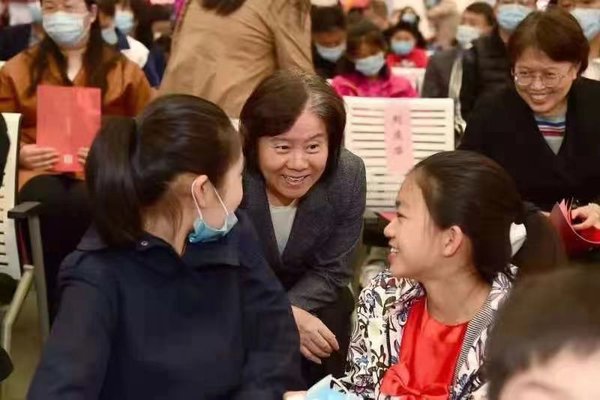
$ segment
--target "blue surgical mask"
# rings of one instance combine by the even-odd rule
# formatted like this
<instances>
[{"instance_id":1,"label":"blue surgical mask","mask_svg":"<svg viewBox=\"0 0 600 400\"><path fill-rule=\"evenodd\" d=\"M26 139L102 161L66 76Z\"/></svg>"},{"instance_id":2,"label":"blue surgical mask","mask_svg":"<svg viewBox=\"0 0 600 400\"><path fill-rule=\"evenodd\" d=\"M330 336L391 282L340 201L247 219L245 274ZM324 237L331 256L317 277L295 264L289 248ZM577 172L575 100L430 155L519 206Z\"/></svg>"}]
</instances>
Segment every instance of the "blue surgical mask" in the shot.
<instances>
[{"instance_id":1,"label":"blue surgical mask","mask_svg":"<svg viewBox=\"0 0 600 400\"><path fill-rule=\"evenodd\" d=\"M578 21L588 41L590 41L596 37L600 32L600 9L591 9L575 8L571 13Z\"/></svg>"},{"instance_id":2,"label":"blue surgical mask","mask_svg":"<svg viewBox=\"0 0 600 400\"><path fill-rule=\"evenodd\" d=\"M117 28L126 35L129 35L133 30L134 24L135 24L134 20L134 16L132 12L127 10L117 10L115 16L115 23Z\"/></svg>"},{"instance_id":3,"label":"blue surgical mask","mask_svg":"<svg viewBox=\"0 0 600 400\"><path fill-rule=\"evenodd\" d=\"M513 32L522 21L532 12L531 8L524 6L520 4L503 4L498 7L498 13L497 17L500 27L509 32Z\"/></svg>"},{"instance_id":4,"label":"blue surgical mask","mask_svg":"<svg viewBox=\"0 0 600 400\"><path fill-rule=\"evenodd\" d=\"M86 25L85 20L87 14L72 13L61 11L59 11L43 15L43 28L50 38L60 47L73 47L80 43L88 33L89 29L89 25Z\"/></svg>"},{"instance_id":5,"label":"blue surgical mask","mask_svg":"<svg viewBox=\"0 0 600 400\"><path fill-rule=\"evenodd\" d=\"M111 45L115 45L118 41L118 37L114 26L108 28L102 29L102 36L105 42Z\"/></svg>"},{"instance_id":6,"label":"blue surgical mask","mask_svg":"<svg viewBox=\"0 0 600 400\"><path fill-rule=\"evenodd\" d=\"M403 56L410 54L412 52L414 48L414 44L412 41L406 40L392 40L391 45L392 50L395 54Z\"/></svg>"},{"instance_id":7,"label":"blue surgical mask","mask_svg":"<svg viewBox=\"0 0 600 400\"><path fill-rule=\"evenodd\" d=\"M38 24L42 22L42 12L41 5L39 1L36 1L28 3L29 10L32 18L32 22L36 24Z\"/></svg>"},{"instance_id":8,"label":"blue surgical mask","mask_svg":"<svg viewBox=\"0 0 600 400\"><path fill-rule=\"evenodd\" d=\"M359 400L360 398L356 395L347 392L347 390L334 378L330 374L311 387L306 393L305 400ZM331 388L335 382L342 389L338 390Z\"/></svg>"},{"instance_id":9,"label":"blue surgical mask","mask_svg":"<svg viewBox=\"0 0 600 400\"><path fill-rule=\"evenodd\" d=\"M456 39L464 50L471 47L472 42L479 38L481 34L477 28L467 25L459 25L457 29Z\"/></svg>"},{"instance_id":10,"label":"blue surgical mask","mask_svg":"<svg viewBox=\"0 0 600 400\"><path fill-rule=\"evenodd\" d=\"M344 53L346 49L346 44L345 42L335 47L325 47L315 43L315 47L319 55L324 59L331 62L337 62L341 58Z\"/></svg>"},{"instance_id":11,"label":"blue surgical mask","mask_svg":"<svg viewBox=\"0 0 600 400\"><path fill-rule=\"evenodd\" d=\"M402 15L401 20L404 22L411 24L415 24L417 21L417 15L412 13L406 13Z\"/></svg>"},{"instance_id":12,"label":"blue surgical mask","mask_svg":"<svg viewBox=\"0 0 600 400\"><path fill-rule=\"evenodd\" d=\"M227 235L236 224L237 224L238 220L234 212L229 212L217 191L214 188L216 196L224 210L226 216L222 227L218 229L211 227L205 222L195 194L194 188L197 181L196 179L192 185L192 194L199 216L194 222L193 227L194 231L189 234L188 239L190 243L211 242L215 241Z\"/></svg>"},{"instance_id":13,"label":"blue surgical mask","mask_svg":"<svg viewBox=\"0 0 600 400\"><path fill-rule=\"evenodd\" d=\"M356 60L355 63L355 67L357 71L368 77L371 77L377 75L385 65L385 59L384 54L382 51L381 53L368 57Z\"/></svg>"}]
</instances>

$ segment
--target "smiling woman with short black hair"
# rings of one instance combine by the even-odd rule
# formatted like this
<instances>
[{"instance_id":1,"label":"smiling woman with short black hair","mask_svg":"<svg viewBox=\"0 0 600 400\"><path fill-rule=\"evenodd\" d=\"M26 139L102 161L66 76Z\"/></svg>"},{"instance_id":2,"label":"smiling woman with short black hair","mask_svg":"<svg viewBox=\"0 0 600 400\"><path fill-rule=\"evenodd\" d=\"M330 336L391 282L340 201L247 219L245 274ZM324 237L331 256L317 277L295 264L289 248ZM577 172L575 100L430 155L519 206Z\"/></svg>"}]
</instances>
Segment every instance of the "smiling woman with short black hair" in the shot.
<instances>
[{"instance_id":1,"label":"smiling woman with short black hair","mask_svg":"<svg viewBox=\"0 0 600 400\"><path fill-rule=\"evenodd\" d=\"M483 99L473 112L467 126L461 149L478 151L495 160L511 174L524 200L532 202L546 212L563 199L576 199L582 207L573 212L573 218L581 219L574 229L600 228L600 172L598 161L600 157L600 136L598 130L600 115L597 111L600 100L600 82L580 77L588 63L589 45L576 19L559 8L532 13L520 24L509 40L508 49L514 84Z\"/></svg>"}]
</instances>

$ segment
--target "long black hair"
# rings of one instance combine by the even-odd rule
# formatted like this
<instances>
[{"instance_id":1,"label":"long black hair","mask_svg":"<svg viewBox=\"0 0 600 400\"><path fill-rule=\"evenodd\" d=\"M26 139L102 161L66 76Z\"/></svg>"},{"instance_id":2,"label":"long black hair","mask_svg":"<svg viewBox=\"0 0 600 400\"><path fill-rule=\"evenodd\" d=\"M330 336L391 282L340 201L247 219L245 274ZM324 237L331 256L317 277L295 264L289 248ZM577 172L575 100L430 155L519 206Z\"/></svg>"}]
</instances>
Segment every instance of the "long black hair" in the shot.
<instances>
[{"instance_id":1,"label":"long black hair","mask_svg":"<svg viewBox=\"0 0 600 400\"><path fill-rule=\"evenodd\" d=\"M83 58L82 66L86 74L86 85L99 88L105 94L108 86L107 77L109 71L115 66L122 56L117 50L112 48L105 43L102 37L100 24L97 18L91 25L89 35L89 40ZM68 67L67 62L59 47L48 35L44 35L44 37L36 50L29 50L29 54L34 58L29 71L31 83L27 89L27 93L30 97L34 95L38 86L42 81L45 73L48 70L51 57L57 64L61 75L62 85L67 86L72 86L72 83L67 74ZM84 0L89 11L95 3L95 0Z\"/></svg>"},{"instance_id":2,"label":"long black hair","mask_svg":"<svg viewBox=\"0 0 600 400\"><path fill-rule=\"evenodd\" d=\"M211 102L189 95L167 95L151 102L138 118L114 117L107 118L92 146L85 167L86 182L96 228L103 239L110 246L120 247L130 245L140 238L143 232L144 211L150 209L163 199L171 184L177 176L187 173L207 176L216 189L221 186L224 175L241 154L241 139L224 111ZM178 210L171 210L176 214Z\"/></svg>"}]
</instances>

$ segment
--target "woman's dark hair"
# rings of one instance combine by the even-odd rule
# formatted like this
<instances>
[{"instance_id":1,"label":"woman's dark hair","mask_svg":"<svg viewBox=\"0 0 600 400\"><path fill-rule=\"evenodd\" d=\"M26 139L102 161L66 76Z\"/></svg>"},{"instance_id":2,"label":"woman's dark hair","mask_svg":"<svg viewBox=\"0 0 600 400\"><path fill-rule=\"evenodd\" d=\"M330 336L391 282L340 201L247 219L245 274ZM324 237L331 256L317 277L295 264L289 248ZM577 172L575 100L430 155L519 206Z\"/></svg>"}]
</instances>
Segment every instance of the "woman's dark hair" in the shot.
<instances>
[{"instance_id":1,"label":"woman's dark hair","mask_svg":"<svg viewBox=\"0 0 600 400\"><path fill-rule=\"evenodd\" d=\"M358 22L349 26L348 30L345 56L340 59L338 67L340 74L350 74L356 72L355 63L349 58L355 58L360 47L364 44L377 47L381 49L385 52L388 48L386 40L380 29L367 19L363 19ZM388 68L382 68L380 72L380 76L386 78L389 74Z\"/></svg>"},{"instance_id":2,"label":"woman's dark hair","mask_svg":"<svg viewBox=\"0 0 600 400\"><path fill-rule=\"evenodd\" d=\"M488 25L494 28L494 29L498 27L497 21L493 7L489 4L484 2L475 2L466 7L464 11L473 13L478 15L482 15L485 19Z\"/></svg>"},{"instance_id":3,"label":"woman's dark hair","mask_svg":"<svg viewBox=\"0 0 600 400\"><path fill-rule=\"evenodd\" d=\"M485 281L491 283L498 273L506 270L511 258L511 248L509 234L511 223L524 223L525 212L520 195L513 180L497 163L486 157L477 153L464 151L454 151L435 154L417 164L411 173L421 190L429 212L436 226L442 229L459 226L472 243L474 264Z\"/></svg>"},{"instance_id":4,"label":"woman's dark hair","mask_svg":"<svg viewBox=\"0 0 600 400\"><path fill-rule=\"evenodd\" d=\"M82 65L86 75L86 85L93 87L100 88L104 96L108 87L107 77L108 73L117 63L123 56L115 49L106 44L102 37L101 30L98 17L91 25L89 35L89 41L83 57ZM66 86L72 86L73 84L67 75L67 60L60 50L59 46L47 35L44 36L40 43L37 51L29 51L29 55L33 58L29 72L31 83L27 89L27 95L32 96L35 94L37 89L50 65L50 57L57 63L61 76L61 85ZM95 4L95 0L84 0L89 10Z\"/></svg>"},{"instance_id":5,"label":"woman's dark hair","mask_svg":"<svg viewBox=\"0 0 600 400\"><path fill-rule=\"evenodd\" d=\"M489 383L489 399L497 400L507 382L518 373L526 370L534 365L547 363L564 350L568 350L583 358L600 350L600 271L595 265L579 265L560 269L552 273L529 278L517 283L510 296L499 312L488 342L486 362L484 366L485 376Z\"/></svg>"},{"instance_id":6,"label":"woman's dark hair","mask_svg":"<svg viewBox=\"0 0 600 400\"><path fill-rule=\"evenodd\" d=\"M170 184L178 175L187 173L207 176L215 187L219 188L225 174L241 153L240 138L226 114L214 103L189 95L167 95L151 102L137 119L118 117L107 118L91 148L85 168L86 179L95 225L104 241L111 246L127 246L139 239L143 232L143 211L152 208L166 193Z\"/></svg>"},{"instance_id":7,"label":"woman's dark hair","mask_svg":"<svg viewBox=\"0 0 600 400\"><path fill-rule=\"evenodd\" d=\"M340 4L333 6L325 6L327 7L315 6L311 6L311 20L312 24L311 27L312 33L327 33L339 29L346 30L346 17Z\"/></svg>"},{"instance_id":8,"label":"woman's dark hair","mask_svg":"<svg viewBox=\"0 0 600 400\"><path fill-rule=\"evenodd\" d=\"M406 22L401 20L398 23L388 30L388 36L391 40L394 35L398 32L403 31L410 33L414 37L416 41L416 47L423 49L425 49L427 45L425 40L417 25Z\"/></svg>"},{"instance_id":9,"label":"woman's dark hair","mask_svg":"<svg viewBox=\"0 0 600 400\"><path fill-rule=\"evenodd\" d=\"M273 137L284 133L290 130L303 112L307 110L317 116L324 123L328 137L328 147L329 151L326 166L323 177L328 177L337 166L342 146L346 119L345 107L342 99L327 82L318 76L297 71L286 71L282 70L275 73L263 81L253 92L243 107L240 117L240 130L244 139L244 151L247 167L251 170L259 172L258 157L258 142L261 137L268 136Z\"/></svg>"},{"instance_id":10,"label":"woman's dark hair","mask_svg":"<svg viewBox=\"0 0 600 400\"><path fill-rule=\"evenodd\" d=\"M559 62L570 62L579 65L579 74L586 70L588 64L589 44L577 20L570 14L558 8L554 7L545 11L535 11L529 14L524 21L520 23L508 41L508 54L512 69L525 50L532 48L541 51L554 61Z\"/></svg>"},{"instance_id":11,"label":"woman's dark hair","mask_svg":"<svg viewBox=\"0 0 600 400\"><path fill-rule=\"evenodd\" d=\"M231 14L236 11L244 4L246 0L202 0L202 5L204 9L210 10L214 10L217 14L225 16Z\"/></svg>"}]
</instances>

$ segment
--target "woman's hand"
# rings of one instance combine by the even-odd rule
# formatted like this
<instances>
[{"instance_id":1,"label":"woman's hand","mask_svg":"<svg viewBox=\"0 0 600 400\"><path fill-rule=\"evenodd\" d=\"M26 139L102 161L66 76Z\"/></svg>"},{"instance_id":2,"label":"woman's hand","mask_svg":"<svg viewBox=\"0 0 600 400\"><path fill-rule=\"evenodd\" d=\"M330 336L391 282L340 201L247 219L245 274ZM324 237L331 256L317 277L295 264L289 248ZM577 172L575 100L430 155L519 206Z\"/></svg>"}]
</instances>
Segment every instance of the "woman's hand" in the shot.
<instances>
[{"instance_id":1,"label":"woman's hand","mask_svg":"<svg viewBox=\"0 0 600 400\"><path fill-rule=\"evenodd\" d=\"M55 163L59 161L59 156L55 149L48 147L41 147L35 144L26 144L21 147L19 153L19 165L25 169L34 170L51 170Z\"/></svg>"},{"instance_id":2,"label":"woman's hand","mask_svg":"<svg viewBox=\"0 0 600 400\"><path fill-rule=\"evenodd\" d=\"M334 334L319 319L308 312L298 307L292 306L293 315L299 331L301 344L300 349L303 356L317 364L322 364L321 359L329 357L333 351L339 351L339 345Z\"/></svg>"},{"instance_id":3,"label":"woman's hand","mask_svg":"<svg viewBox=\"0 0 600 400\"><path fill-rule=\"evenodd\" d=\"M83 147L79 149L77 154L79 163L83 166L85 166L86 162L89 152L89 148L87 147Z\"/></svg>"},{"instance_id":4,"label":"woman's hand","mask_svg":"<svg viewBox=\"0 0 600 400\"><path fill-rule=\"evenodd\" d=\"M575 209L571 211L571 216L572 220L580 219L582 222L572 226L576 230L584 230L593 227L600 230L600 205L591 203L586 206L580 207Z\"/></svg>"}]
</instances>

